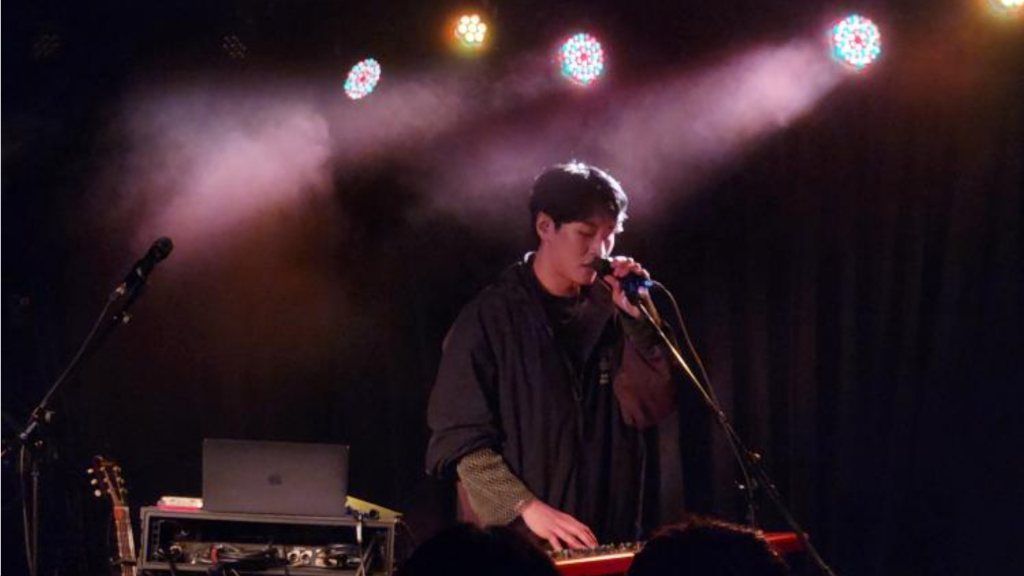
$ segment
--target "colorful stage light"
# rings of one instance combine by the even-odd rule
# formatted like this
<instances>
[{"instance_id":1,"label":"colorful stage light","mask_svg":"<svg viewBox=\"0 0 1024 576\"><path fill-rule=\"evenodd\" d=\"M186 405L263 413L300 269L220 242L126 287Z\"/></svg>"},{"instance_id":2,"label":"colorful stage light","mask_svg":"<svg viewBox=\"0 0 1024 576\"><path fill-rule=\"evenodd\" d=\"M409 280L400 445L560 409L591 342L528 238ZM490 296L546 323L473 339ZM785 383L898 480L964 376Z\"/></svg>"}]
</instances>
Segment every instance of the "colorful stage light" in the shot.
<instances>
[{"instance_id":1,"label":"colorful stage light","mask_svg":"<svg viewBox=\"0 0 1024 576\"><path fill-rule=\"evenodd\" d=\"M857 71L861 71L878 59L881 53L881 36L878 28L871 20L855 14L837 22L832 28L831 39L833 54L838 60Z\"/></svg>"},{"instance_id":2,"label":"colorful stage light","mask_svg":"<svg viewBox=\"0 0 1024 576\"><path fill-rule=\"evenodd\" d=\"M989 0L989 3L994 11L1004 14L1013 15L1015 16L1024 13L1024 0Z\"/></svg>"},{"instance_id":3,"label":"colorful stage light","mask_svg":"<svg viewBox=\"0 0 1024 576\"><path fill-rule=\"evenodd\" d=\"M601 45L593 36L583 33L578 33L564 42L559 50L559 60L563 74L577 84L586 86L591 84L603 74L605 66L605 57Z\"/></svg>"},{"instance_id":4,"label":"colorful stage light","mask_svg":"<svg viewBox=\"0 0 1024 576\"><path fill-rule=\"evenodd\" d=\"M488 27L478 14L469 14L461 16L456 22L455 27L455 36L464 47L473 48L478 48L482 46L486 38Z\"/></svg>"},{"instance_id":5,"label":"colorful stage light","mask_svg":"<svg viewBox=\"0 0 1024 576\"><path fill-rule=\"evenodd\" d=\"M344 89L347 96L353 100L357 100L365 97L372 93L379 81L381 74L381 68L378 62L372 58L368 58L355 65L350 71L344 85Z\"/></svg>"}]
</instances>

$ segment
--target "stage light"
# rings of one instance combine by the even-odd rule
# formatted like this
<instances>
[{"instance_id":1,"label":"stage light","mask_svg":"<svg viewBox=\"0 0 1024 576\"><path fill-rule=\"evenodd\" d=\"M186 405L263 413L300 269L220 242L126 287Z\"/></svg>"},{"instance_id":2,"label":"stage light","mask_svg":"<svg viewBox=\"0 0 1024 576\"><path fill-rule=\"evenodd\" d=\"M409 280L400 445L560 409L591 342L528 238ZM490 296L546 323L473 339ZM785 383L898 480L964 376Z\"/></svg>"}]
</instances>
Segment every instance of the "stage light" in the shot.
<instances>
[{"instance_id":1,"label":"stage light","mask_svg":"<svg viewBox=\"0 0 1024 576\"><path fill-rule=\"evenodd\" d=\"M348 97L354 100L357 100L365 97L372 93L380 79L381 73L381 68L378 62L372 58L368 58L353 66L348 75L344 85L344 89Z\"/></svg>"},{"instance_id":2,"label":"stage light","mask_svg":"<svg viewBox=\"0 0 1024 576\"><path fill-rule=\"evenodd\" d=\"M1018 15L1024 12L1024 0L989 0L989 3L993 10L1000 13L1012 15Z\"/></svg>"},{"instance_id":3,"label":"stage light","mask_svg":"<svg viewBox=\"0 0 1024 576\"><path fill-rule=\"evenodd\" d=\"M59 35L52 32L44 33L37 37L32 46L32 57L38 61L43 61L49 59L59 53L62 47L62 42Z\"/></svg>"},{"instance_id":4,"label":"stage light","mask_svg":"<svg viewBox=\"0 0 1024 576\"><path fill-rule=\"evenodd\" d=\"M222 37L222 49L229 58L236 61L240 61L245 59L248 53L248 48L240 38L234 34L228 34Z\"/></svg>"},{"instance_id":5,"label":"stage light","mask_svg":"<svg viewBox=\"0 0 1024 576\"><path fill-rule=\"evenodd\" d=\"M456 39L460 42L462 46L470 48L478 48L482 46L486 38L488 27L478 14L468 14L460 17L456 22L454 31Z\"/></svg>"},{"instance_id":6,"label":"stage light","mask_svg":"<svg viewBox=\"0 0 1024 576\"><path fill-rule=\"evenodd\" d=\"M559 57L562 73L575 83L586 86L591 84L603 74L605 57L601 45L593 36L583 33L578 33L565 41L560 48Z\"/></svg>"},{"instance_id":7,"label":"stage light","mask_svg":"<svg viewBox=\"0 0 1024 576\"><path fill-rule=\"evenodd\" d=\"M834 57L856 71L861 71L878 59L881 53L881 36L878 28L871 20L855 14L842 19L833 26L831 33L832 50Z\"/></svg>"}]
</instances>

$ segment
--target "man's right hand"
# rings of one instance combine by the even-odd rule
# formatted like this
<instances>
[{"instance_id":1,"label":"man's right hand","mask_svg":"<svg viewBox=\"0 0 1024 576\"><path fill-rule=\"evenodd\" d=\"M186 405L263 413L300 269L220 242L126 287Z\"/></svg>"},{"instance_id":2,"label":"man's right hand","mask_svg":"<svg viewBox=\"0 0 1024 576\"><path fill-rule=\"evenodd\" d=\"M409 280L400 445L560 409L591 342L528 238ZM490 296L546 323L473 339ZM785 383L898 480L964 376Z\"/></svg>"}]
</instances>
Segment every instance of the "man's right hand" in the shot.
<instances>
[{"instance_id":1,"label":"man's right hand","mask_svg":"<svg viewBox=\"0 0 1024 576\"><path fill-rule=\"evenodd\" d=\"M597 547L598 542L592 531L588 527L571 516L535 499L524 506L521 512L521 516L526 524L534 534L548 541L555 551L562 550L564 546L577 549Z\"/></svg>"}]
</instances>

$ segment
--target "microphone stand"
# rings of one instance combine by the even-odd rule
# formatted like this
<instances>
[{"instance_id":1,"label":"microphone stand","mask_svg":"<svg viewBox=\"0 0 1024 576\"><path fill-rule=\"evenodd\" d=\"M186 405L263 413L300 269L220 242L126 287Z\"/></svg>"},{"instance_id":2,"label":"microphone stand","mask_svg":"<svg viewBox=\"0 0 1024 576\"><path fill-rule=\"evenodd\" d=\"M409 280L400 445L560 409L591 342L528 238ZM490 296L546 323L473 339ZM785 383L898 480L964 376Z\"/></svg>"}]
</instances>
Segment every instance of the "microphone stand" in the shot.
<instances>
[{"instance_id":1,"label":"microphone stand","mask_svg":"<svg viewBox=\"0 0 1024 576\"><path fill-rule=\"evenodd\" d=\"M687 331L677 304L671 293L661 284L638 275L633 274L620 279L623 290L631 303L643 309L639 297L639 292L642 288L648 290L656 286L660 287L669 298L672 303L685 338L691 352L697 361L697 365L704 382L710 382L699 356L696 351ZM744 457L741 452L741 448L737 445L732 436L726 435L728 445L743 477L743 482L737 485L744 497L746 503L747 517L747 525L754 527L758 526L757 515L757 481L752 478ZM718 400L711 385L702 386L699 382L697 385L705 390L708 396L717 404ZM611 293L612 288L602 277L601 281ZM602 267L599 273L610 273L610 269L606 270ZM690 376L697 382L696 378L691 371ZM655 322L648 316L647 321ZM688 366L683 367L689 372Z\"/></svg>"},{"instance_id":2,"label":"microphone stand","mask_svg":"<svg viewBox=\"0 0 1024 576\"><path fill-rule=\"evenodd\" d=\"M821 572L829 576L836 576L833 571L820 555L807 534L796 520L783 502L781 495L765 469L760 455L746 447L715 398L709 382L705 384L696 376L677 347L651 312L640 300L638 291L626 289L627 298L642 312L645 319L656 331L661 341L671 353L672 357L695 387L706 406L712 412L737 456L747 482L747 492L750 499L748 513L752 519L754 514L753 493L756 486L763 487L785 522L797 536L802 545ZM653 283L662 289L671 299L671 293L659 283ZM753 479L749 475L749 471L753 471ZM611 289L602 277L602 282Z\"/></svg>"},{"instance_id":3,"label":"microphone stand","mask_svg":"<svg viewBox=\"0 0 1024 576\"><path fill-rule=\"evenodd\" d=\"M128 310L144 289L144 277L142 282L133 283L121 282L111 293L82 344L68 365L56 380L30 415L22 431L9 441L5 441L0 452L0 459L6 460L9 453L15 448L19 449L18 472L21 477L21 485L24 493L26 466L31 468L31 497L27 499L23 496L23 518L25 533L26 560L31 576L38 576L39 501L39 481L40 477L39 456L46 444L44 439L47 426L53 422L56 415L49 407L52 398L65 382L78 374L84 361L94 353L117 327L128 324L132 318ZM109 315L112 308L121 303L114 315Z\"/></svg>"}]
</instances>

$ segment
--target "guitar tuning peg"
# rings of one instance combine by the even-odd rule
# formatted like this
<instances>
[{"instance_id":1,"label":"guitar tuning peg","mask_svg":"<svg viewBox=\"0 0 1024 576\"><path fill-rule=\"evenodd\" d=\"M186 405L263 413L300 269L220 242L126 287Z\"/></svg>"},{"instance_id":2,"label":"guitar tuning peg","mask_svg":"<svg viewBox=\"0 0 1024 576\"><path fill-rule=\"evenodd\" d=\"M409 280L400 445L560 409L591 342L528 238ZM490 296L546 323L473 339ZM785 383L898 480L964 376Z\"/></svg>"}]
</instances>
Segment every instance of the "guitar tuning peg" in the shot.
<instances>
[{"instance_id":1,"label":"guitar tuning peg","mask_svg":"<svg viewBox=\"0 0 1024 576\"><path fill-rule=\"evenodd\" d=\"M98 498L102 496L102 492L98 489L93 491L94 496Z\"/></svg>"},{"instance_id":2,"label":"guitar tuning peg","mask_svg":"<svg viewBox=\"0 0 1024 576\"><path fill-rule=\"evenodd\" d=\"M98 480L94 478L90 482L91 485L96 486L100 483L99 482Z\"/></svg>"},{"instance_id":3,"label":"guitar tuning peg","mask_svg":"<svg viewBox=\"0 0 1024 576\"><path fill-rule=\"evenodd\" d=\"M92 468L88 468L86 471L87 474L94 474L95 470Z\"/></svg>"}]
</instances>

